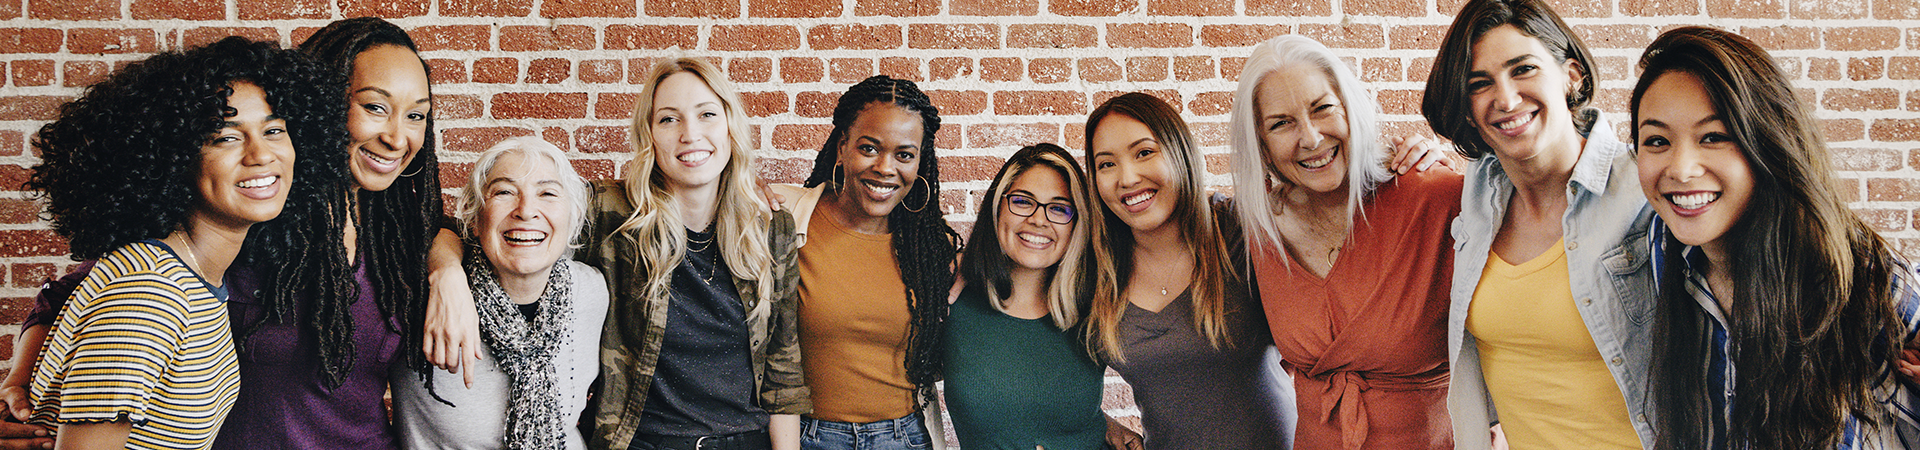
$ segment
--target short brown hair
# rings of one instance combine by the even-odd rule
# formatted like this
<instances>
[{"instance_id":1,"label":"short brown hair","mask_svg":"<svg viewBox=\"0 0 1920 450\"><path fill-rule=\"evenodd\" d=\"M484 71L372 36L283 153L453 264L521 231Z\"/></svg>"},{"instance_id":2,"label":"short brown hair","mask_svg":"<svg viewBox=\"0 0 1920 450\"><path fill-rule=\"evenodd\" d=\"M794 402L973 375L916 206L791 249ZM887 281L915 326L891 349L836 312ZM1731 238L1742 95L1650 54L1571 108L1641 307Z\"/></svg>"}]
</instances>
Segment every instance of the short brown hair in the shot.
<instances>
[{"instance_id":1,"label":"short brown hair","mask_svg":"<svg viewBox=\"0 0 1920 450\"><path fill-rule=\"evenodd\" d=\"M1588 103L1595 91L1595 67L1591 53L1579 38L1543 0L1469 0L1460 10L1442 42L1426 85L1421 111L1435 132L1458 145L1467 157L1477 159L1488 154L1490 150L1475 128L1468 99L1467 78L1473 63L1472 47L1488 31L1503 25L1512 25L1528 36L1536 38L1561 64L1570 59L1578 61L1585 72L1579 86L1567 95L1568 108L1577 111Z\"/></svg>"}]
</instances>

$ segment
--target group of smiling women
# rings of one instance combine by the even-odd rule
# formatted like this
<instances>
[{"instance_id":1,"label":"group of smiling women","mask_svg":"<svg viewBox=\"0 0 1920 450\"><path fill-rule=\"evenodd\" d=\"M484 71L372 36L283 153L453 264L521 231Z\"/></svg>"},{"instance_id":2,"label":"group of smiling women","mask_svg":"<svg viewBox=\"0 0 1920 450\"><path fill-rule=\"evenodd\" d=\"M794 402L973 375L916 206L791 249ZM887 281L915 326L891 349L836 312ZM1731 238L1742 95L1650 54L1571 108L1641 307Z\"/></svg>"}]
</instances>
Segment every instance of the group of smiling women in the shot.
<instances>
[{"instance_id":1,"label":"group of smiling women","mask_svg":"<svg viewBox=\"0 0 1920 450\"><path fill-rule=\"evenodd\" d=\"M28 180L82 267L43 290L0 396L15 423L0 424L0 446L79 448L917 449L943 446L947 418L966 449L1549 448L1906 448L1920 443L1914 392L1915 271L1845 205L1815 119L1767 52L1730 31L1688 26L1665 31L1641 56L1625 144L1591 101L1598 67L1582 42L1541 0L1468 0L1443 39L1422 107L1432 129L1471 161L1457 164L1438 140L1381 136L1373 94L1331 50L1303 36L1280 36L1257 46L1245 64L1231 115L1232 195L1206 196L1197 143L1173 106L1145 93L1114 96L1086 118L1083 159L1047 142L1019 149L992 180L965 241L943 221L936 141L940 112L913 82L876 75L843 92L806 185L760 187L740 97L724 75L700 57L663 60L648 72L633 115L634 156L622 180L584 181L561 151L535 137L509 139L480 154L444 219L427 69L404 31L378 18L339 20L291 51L237 37L133 63L90 88L33 138L42 160ZM1130 383L1144 429L1135 431L1102 414L1105 367Z\"/></svg>"}]
</instances>

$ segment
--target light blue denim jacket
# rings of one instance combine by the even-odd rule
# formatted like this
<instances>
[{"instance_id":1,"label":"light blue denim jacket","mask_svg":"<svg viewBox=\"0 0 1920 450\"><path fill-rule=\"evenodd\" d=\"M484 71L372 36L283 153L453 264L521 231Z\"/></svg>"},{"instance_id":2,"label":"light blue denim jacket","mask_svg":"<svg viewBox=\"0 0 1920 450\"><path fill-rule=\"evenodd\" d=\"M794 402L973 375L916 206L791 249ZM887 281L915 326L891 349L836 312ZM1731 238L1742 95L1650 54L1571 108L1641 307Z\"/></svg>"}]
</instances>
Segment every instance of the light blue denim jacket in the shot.
<instances>
[{"instance_id":1,"label":"light blue denim jacket","mask_svg":"<svg viewBox=\"0 0 1920 450\"><path fill-rule=\"evenodd\" d=\"M1587 140L1568 184L1568 206L1562 221L1572 294L1577 308L1624 399L1631 421L1645 448L1653 447L1653 402L1649 395L1650 341L1647 337L1655 302L1646 236L1652 214L1640 189L1630 145L1616 140L1614 131L1597 110L1587 109L1579 113L1594 116ZM1464 330L1468 311L1494 239L1515 188L1495 157L1487 156L1468 164L1460 214L1451 227L1455 253L1448 326L1448 342L1452 372L1448 405L1458 449L1490 449L1488 426L1498 420L1483 378L1475 339Z\"/></svg>"}]
</instances>

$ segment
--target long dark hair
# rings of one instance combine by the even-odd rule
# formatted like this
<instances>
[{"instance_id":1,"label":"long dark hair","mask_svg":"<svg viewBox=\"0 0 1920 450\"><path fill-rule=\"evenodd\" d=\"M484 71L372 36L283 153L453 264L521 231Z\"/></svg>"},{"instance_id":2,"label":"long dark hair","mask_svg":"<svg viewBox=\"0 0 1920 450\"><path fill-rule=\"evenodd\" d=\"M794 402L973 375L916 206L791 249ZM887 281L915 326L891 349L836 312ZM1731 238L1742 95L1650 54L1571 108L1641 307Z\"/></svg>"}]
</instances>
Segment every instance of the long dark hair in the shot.
<instances>
[{"instance_id":1,"label":"long dark hair","mask_svg":"<svg viewBox=\"0 0 1920 450\"><path fill-rule=\"evenodd\" d=\"M839 99L833 115L833 129L818 154L815 167L804 186L813 187L834 178L839 148L854 120L873 103L891 104L919 114L924 129L917 173L925 182L924 189L915 185L889 214L887 219L898 269L906 287L910 313L905 364L908 381L915 384L921 399L929 398L941 372L940 338L947 308L946 297L952 285L952 263L956 254L959 237L947 224L941 213L939 170L934 142L940 123L937 109L915 83L880 75L868 78L850 88ZM933 203L915 213L906 205Z\"/></svg>"},{"instance_id":2,"label":"long dark hair","mask_svg":"<svg viewBox=\"0 0 1920 450\"><path fill-rule=\"evenodd\" d=\"M1076 326L1085 308L1083 294L1092 283L1092 253L1086 248L1102 238L1103 228L1090 219L1091 196L1080 165L1062 148L1050 142L1024 147L1009 158L994 178L982 200L959 267L960 276L970 285L983 288L992 308L1005 312L1003 301L1012 291L1010 275L1013 263L998 242L998 219L1007 193L1015 179L1035 169L1057 171L1076 210L1072 231L1063 237L1064 254L1052 271L1045 298L1051 321L1063 330Z\"/></svg>"},{"instance_id":3,"label":"long dark hair","mask_svg":"<svg viewBox=\"0 0 1920 450\"><path fill-rule=\"evenodd\" d=\"M1774 449L1831 448L1839 441L1849 415L1875 427L1876 408L1871 392L1903 348L1904 331L1890 298L1890 271L1898 270L1883 239L1852 213L1841 196L1818 125L1767 52L1745 38L1723 30L1685 26L1663 33L1639 60L1644 73L1632 93L1631 107L1638 124L1641 101L1652 83L1666 74L1685 73L1698 78L1754 174L1753 198L1723 239L1742 244L1728 247L1734 301L1727 315L1736 400L1725 432L1733 448ZM1701 343L1711 321L1686 290L1683 270L1667 270L1659 274L1661 311L1655 324L1654 397L1660 403L1659 448L1700 448L1716 414L1708 400L1722 388L1703 385L1707 355ZM1664 267L1683 267L1681 251L1664 254ZM1679 249L1682 245L1669 236L1666 248Z\"/></svg>"},{"instance_id":4,"label":"long dark hair","mask_svg":"<svg viewBox=\"0 0 1920 450\"><path fill-rule=\"evenodd\" d=\"M1473 46L1486 32L1503 25L1512 25L1526 35L1539 40L1545 49L1561 63L1571 60L1577 61L1585 72L1579 86L1568 93L1567 106L1575 113L1576 128L1585 130L1584 115L1576 113L1594 97L1597 75L1592 54L1579 38L1543 0L1469 0L1459 11L1442 42L1426 85L1422 113L1436 133L1456 143L1467 157L1474 159L1490 154L1491 150L1475 128L1467 83L1473 62Z\"/></svg>"},{"instance_id":5,"label":"long dark hair","mask_svg":"<svg viewBox=\"0 0 1920 450\"><path fill-rule=\"evenodd\" d=\"M266 322L303 324L317 336L321 371L328 386L339 386L355 363L354 326L349 307L359 296L343 240L349 205L344 184L326 199L325 213L291 225L277 237L290 251L255 260L264 280L259 298L268 313L252 323L242 324L236 330L242 344ZM443 212L430 118L424 144L404 173L392 186L381 192L360 192L352 217L358 219L356 246L368 266L377 304L393 330L405 337L400 349L421 349L427 290L426 256ZM393 45L417 51L415 44L402 29L381 19L368 17L336 21L314 34L298 48L349 78L359 53L374 46ZM418 351L402 351L409 356L409 366L424 373L429 366ZM344 111L344 85L334 105Z\"/></svg>"}]
</instances>

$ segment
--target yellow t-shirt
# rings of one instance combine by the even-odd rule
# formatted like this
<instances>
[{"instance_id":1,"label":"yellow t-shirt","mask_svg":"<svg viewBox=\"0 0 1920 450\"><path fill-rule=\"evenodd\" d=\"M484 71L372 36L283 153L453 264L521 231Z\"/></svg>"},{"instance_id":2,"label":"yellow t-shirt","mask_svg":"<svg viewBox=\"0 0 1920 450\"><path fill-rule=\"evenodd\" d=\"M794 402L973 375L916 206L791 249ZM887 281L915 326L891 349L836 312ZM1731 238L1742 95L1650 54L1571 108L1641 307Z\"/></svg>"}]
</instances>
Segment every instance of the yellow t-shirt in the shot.
<instances>
[{"instance_id":1,"label":"yellow t-shirt","mask_svg":"<svg viewBox=\"0 0 1920 450\"><path fill-rule=\"evenodd\" d=\"M904 286L892 248L890 234L868 235L846 229L823 211L816 211L809 221L807 242L799 250L800 287L799 331L803 367L814 408L811 418L858 423L899 418L914 413L914 385L907 380L904 362L910 316Z\"/></svg>"},{"instance_id":2,"label":"yellow t-shirt","mask_svg":"<svg viewBox=\"0 0 1920 450\"><path fill-rule=\"evenodd\" d=\"M1466 318L1466 329L1475 336L1484 378L1508 442L1515 449L1563 448L1568 449L1640 449L1640 440L1631 425L1623 397L1575 305L1569 285L1570 277L1563 240L1532 260L1513 266L1491 251Z\"/></svg>"}]
</instances>

